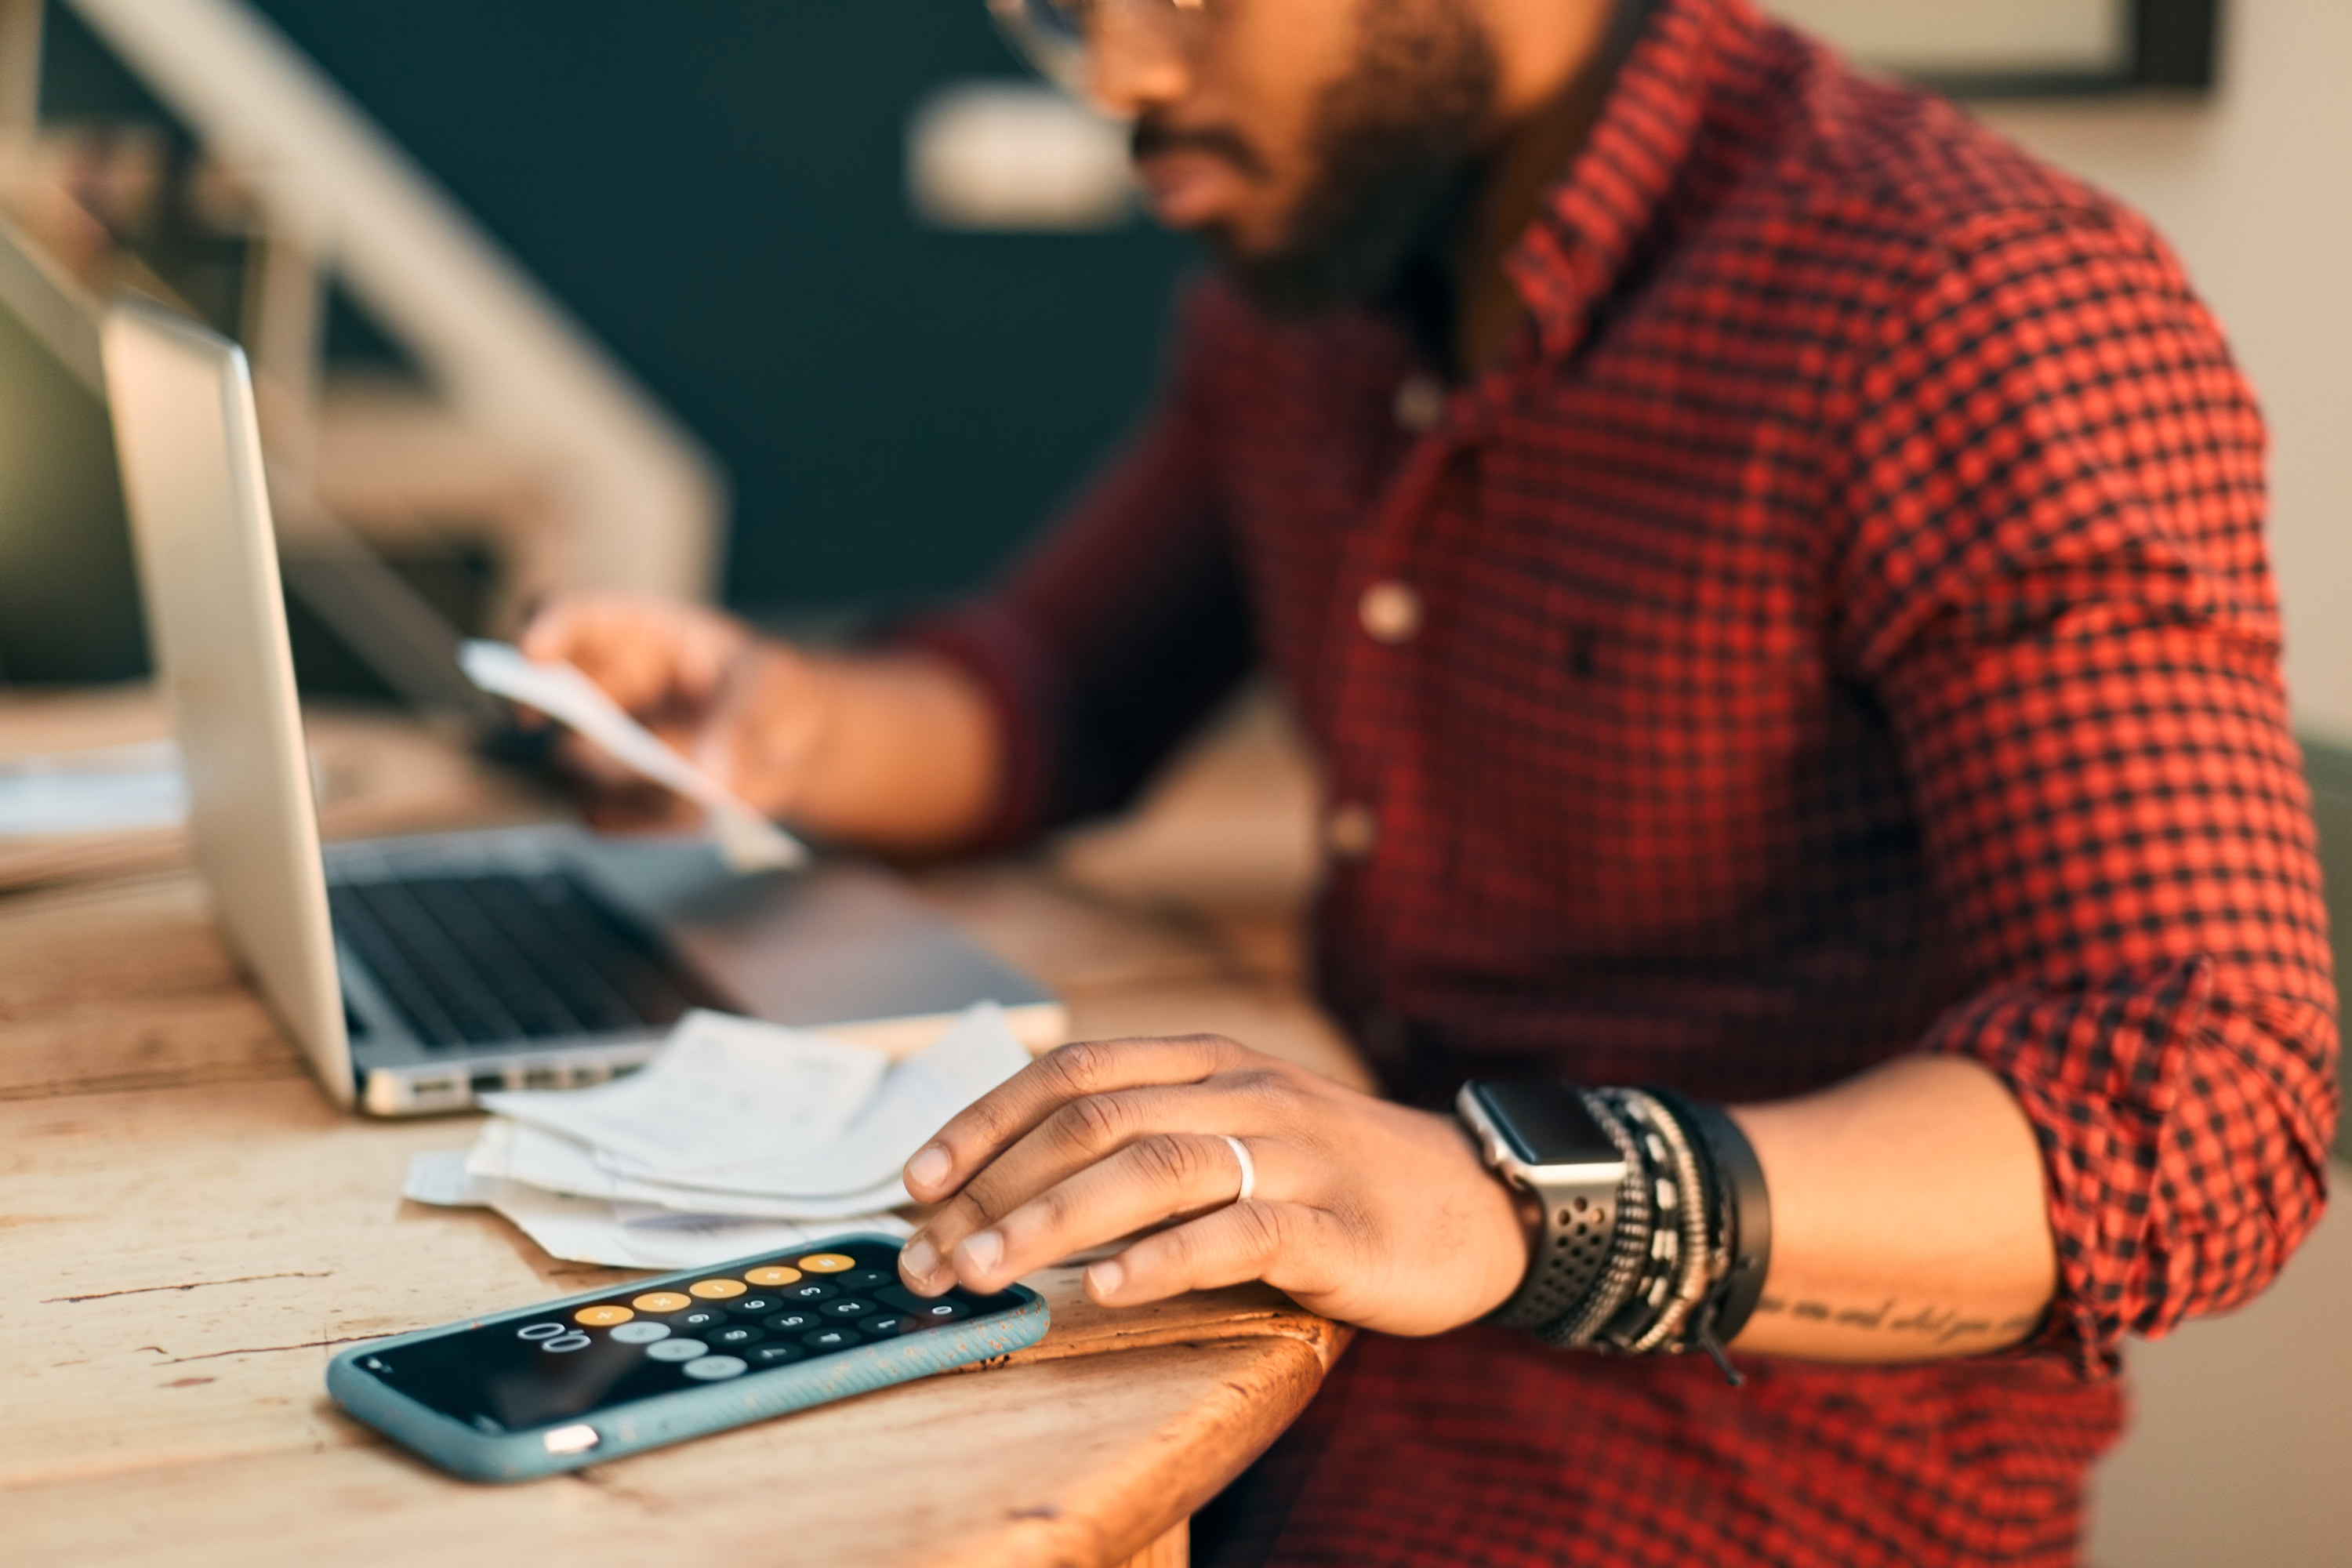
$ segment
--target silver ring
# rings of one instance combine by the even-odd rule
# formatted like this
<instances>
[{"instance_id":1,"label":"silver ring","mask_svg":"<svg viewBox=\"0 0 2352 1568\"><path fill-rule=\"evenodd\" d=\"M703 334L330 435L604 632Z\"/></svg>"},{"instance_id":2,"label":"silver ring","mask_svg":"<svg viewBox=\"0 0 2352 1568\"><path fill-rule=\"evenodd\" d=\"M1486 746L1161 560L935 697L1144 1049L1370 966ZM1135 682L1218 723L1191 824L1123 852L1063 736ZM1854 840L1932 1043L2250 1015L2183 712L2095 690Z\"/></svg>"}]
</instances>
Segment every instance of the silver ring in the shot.
<instances>
[{"instance_id":1,"label":"silver ring","mask_svg":"<svg viewBox=\"0 0 2352 1568\"><path fill-rule=\"evenodd\" d=\"M1238 1138L1229 1134L1219 1134L1232 1150L1239 1164L1241 1176L1241 1185L1237 1195L1233 1201L1237 1204L1250 1201L1255 1192L1255 1174L1254 1161L1244 1142Z\"/></svg>"}]
</instances>

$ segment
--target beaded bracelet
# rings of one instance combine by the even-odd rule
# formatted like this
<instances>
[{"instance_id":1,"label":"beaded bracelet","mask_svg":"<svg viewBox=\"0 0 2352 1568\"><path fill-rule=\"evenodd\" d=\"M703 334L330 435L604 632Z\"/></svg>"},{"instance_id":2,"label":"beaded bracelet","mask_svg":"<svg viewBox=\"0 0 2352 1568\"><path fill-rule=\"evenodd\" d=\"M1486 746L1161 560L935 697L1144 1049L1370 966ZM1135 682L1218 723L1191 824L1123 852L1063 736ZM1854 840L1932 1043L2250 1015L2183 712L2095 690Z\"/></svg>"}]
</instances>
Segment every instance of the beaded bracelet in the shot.
<instances>
[{"instance_id":1,"label":"beaded bracelet","mask_svg":"<svg viewBox=\"0 0 2352 1568\"><path fill-rule=\"evenodd\" d=\"M1745 1382L1724 1349L1754 1311L1769 1265L1770 1236L1769 1196L1752 1148L1737 1124L1718 1108L1692 1102L1668 1090L1606 1089L1583 1092L1584 1102L1624 1158L1626 1174L1621 1187L1608 1259L1582 1301L1537 1331L1550 1345L1626 1354L1707 1352L1735 1387Z\"/></svg>"}]
</instances>

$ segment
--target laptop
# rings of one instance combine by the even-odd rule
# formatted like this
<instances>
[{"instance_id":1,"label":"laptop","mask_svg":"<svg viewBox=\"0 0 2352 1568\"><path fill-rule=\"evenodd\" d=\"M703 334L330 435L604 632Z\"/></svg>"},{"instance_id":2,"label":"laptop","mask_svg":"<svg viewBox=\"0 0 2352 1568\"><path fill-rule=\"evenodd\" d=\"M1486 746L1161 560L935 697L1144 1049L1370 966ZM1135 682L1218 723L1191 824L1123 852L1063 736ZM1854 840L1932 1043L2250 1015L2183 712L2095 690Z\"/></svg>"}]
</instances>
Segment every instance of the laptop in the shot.
<instances>
[{"instance_id":1,"label":"laptop","mask_svg":"<svg viewBox=\"0 0 2352 1568\"><path fill-rule=\"evenodd\" d=\"M230 942L334 1101L386 1117L464 1110L484 1090L595 1084L645 1063L678 1016L698 1005L842 1033L896 1052L926 1044L955 1012L983 999L1002 1005L1017 1035L1038 1049L1062 1038L1066 1018L1053 996L923 907L886 870L845 861L795 873L734 874L707 839L605 837L563 824L321 846L297 697L248 367L237 346L159 306L127 299L110 310L101 336L108 391L151 638L185 762L194 854Z\"/></svg>"}]
</instances>

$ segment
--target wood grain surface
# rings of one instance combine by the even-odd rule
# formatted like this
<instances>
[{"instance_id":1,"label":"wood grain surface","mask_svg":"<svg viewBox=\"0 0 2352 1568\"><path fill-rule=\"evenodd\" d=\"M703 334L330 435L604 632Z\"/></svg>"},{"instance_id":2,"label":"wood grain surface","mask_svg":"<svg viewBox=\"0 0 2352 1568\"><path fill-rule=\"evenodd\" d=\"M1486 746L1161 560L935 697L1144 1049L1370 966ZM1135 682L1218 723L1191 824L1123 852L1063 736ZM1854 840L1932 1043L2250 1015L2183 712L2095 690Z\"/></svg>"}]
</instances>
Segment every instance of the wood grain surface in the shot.
<instances>
[{"instance_id":1,"label":"wood grain surface","mask_svg":"<svg viewBox=\"0 0 2352 1568\"><path fill-rule=\"evenodd\" d=\"M0 846L0 1561L153 1563L642 1562L654 1558L850 1564L1181 1564L1186 1518L1297 1415L1346 1342L1346 1332L1258 1286L1114 1313L1085 1302L1073 1268L1034 1277L1055 1310L1046 1342L1000 1364L893 1389L541 1483L491 1489L450 1480L337 1413L321 1390L327 1359L359 1340L615 1282L626 1274L554 1260L493 1214L420 1207L397 1195L410 1156L469 1142L478 1118L382 1123L336 1114L320 1096L215 937L203 889L153 843L11 880ZM1217 1028L1359 1082L1362 1068L1299 992L1294 924L1276 904L1213 889L1117 885L1118 844L1097 837L1087 870L1060 860L929 872L917 890L1066 995L1080 1036ZM376 774L366 832L513 816L532 798L398 725L362 719L352 728ZM120 696L40 715L58 744L103 744L139 718L135 700ZM1164 811L1138 865L1173 866Z\"/></svg>"}]
</instances>

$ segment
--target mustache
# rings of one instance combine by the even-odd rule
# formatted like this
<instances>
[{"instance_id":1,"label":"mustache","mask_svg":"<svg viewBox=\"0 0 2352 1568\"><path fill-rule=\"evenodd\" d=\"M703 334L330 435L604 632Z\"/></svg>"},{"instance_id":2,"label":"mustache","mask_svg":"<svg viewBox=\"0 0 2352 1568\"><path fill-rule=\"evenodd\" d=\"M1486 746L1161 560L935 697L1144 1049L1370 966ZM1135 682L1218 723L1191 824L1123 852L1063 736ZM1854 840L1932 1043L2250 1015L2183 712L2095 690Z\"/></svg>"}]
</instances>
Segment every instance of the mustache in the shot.
<instances>
[{"instance_id":1,"label":"mustache","mask_svg":"<svg viewBox=\"0 0 2352 1568\"><path fill-rule=\"evenodd\" d=\"M1138 164L1158 155L1183 152L1193 152L1222 159L1250 179L1263 183L1272 173L1256 149L1238 132L1224 127L1182 128L1169 123L1161 117L1147 114L1137 121L1130 136L1130 156Z\"/></svg>"}]
</instances>

